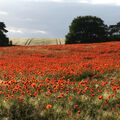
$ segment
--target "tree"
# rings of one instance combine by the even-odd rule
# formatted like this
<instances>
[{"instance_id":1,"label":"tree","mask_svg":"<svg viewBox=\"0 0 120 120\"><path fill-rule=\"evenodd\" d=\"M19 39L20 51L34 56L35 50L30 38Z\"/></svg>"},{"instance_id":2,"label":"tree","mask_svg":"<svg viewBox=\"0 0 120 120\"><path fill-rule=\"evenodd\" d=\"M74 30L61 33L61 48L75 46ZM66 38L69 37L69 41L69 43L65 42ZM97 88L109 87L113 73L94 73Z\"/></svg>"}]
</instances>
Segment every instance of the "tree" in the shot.
<instances>
[{"instance_id":1,"label":"tree","mask_svg":"<svg viewBox=\"0 0 120 120\"><path fill-rule=\"evenodd\" d=\"M4 28L6 28L5 24L2 22L0 22L0 46L8 46L9 44L9 40L6 36L5 33L9 32Z\"/></svg>"},{"instance_id":2,"label":"tree","mask_svg":"<svg viewBox=\"0 0 120 120\"><path fill-rule=\"evenodd\" d=\"M110 41L120 41L120 22L119 22L115 25L110 25L109 28L109 37Z\"/></svg>"},{"instance_id":3,"label":"tree","mask_svg":"<svg viewBox=\"0 0 120 120\"><path fill-rule=\"evenodd\" d=\"M104 24L104 21L102 19L95 16L80 16L74 19L69 27L69 32L66 36L66 42L64 43L68 44L83 43L87 43L102 42L106 41L106 39L108 35L108 26Z\"/></svg>"},{"instance_id":4,"label":"tree","mask_svg":"<svg viewBox=\"0 0 120 120\"><path fill-rule=\"evenodd\" d=\"M110 25L109 28L109 34L112 35L120 35L120 22L119 22L115 25Z\"/></svg>"}]
</instances>

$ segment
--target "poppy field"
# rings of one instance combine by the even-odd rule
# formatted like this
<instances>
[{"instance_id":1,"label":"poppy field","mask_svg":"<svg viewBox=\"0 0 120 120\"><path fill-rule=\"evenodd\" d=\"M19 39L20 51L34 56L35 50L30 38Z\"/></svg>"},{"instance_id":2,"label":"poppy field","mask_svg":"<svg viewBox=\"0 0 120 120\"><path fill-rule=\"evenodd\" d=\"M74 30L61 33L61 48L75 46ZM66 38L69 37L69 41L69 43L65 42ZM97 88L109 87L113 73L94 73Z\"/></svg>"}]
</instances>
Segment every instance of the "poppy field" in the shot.
<instances>
[{"instance_id":1,"label":"poppy field","mask_svg":"<svg viewBox=\"0 0 120 120\"><path fill-rule=\"evenodd\" d=\"M7 120L120 120L120 42L104 42L106 43L82 44L60 45L50 45L28 46L0 47L0 119L2 120L6 119Z\"/></svg>"}]
</instances>

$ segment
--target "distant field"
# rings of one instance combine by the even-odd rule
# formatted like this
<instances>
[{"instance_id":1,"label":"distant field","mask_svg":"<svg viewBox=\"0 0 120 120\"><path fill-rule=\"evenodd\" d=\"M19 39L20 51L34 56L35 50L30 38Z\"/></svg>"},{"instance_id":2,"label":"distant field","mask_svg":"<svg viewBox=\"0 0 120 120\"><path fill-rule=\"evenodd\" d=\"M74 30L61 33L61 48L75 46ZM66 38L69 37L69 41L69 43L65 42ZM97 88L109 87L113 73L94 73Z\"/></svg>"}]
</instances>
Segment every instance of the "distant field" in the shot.
<instances>
[{"instance_id":1,"label":"distant field","mask_svg":"<svg viewBox=\"0 0 120 120\"><path fill-rule=\"evenodd\" d=\"M65 44L65 38L11 38L8 40L12 41L13 45L52 45Z\"/></svg>"}]
</instances>

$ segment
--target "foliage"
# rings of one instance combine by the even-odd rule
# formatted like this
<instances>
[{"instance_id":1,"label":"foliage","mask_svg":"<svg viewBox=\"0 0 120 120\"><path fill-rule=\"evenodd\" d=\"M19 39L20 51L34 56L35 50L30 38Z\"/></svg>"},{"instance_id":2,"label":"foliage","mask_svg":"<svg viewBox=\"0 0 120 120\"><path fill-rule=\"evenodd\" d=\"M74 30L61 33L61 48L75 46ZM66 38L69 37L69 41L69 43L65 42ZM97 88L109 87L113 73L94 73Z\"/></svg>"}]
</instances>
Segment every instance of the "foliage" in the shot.
<instances>
[{"instance_id":1,"label":"foliage","mask_svg":"<svg viewBox=\"0 0 120 120\"><path fill-rule=\"evenodd\" d=\"M115 25L110 25L109 28L109 40L112 41L120 41L120 22L119 22Z\"/></svg>"},{"instance_id":2,"label":"foliage","mask_svg":"<svg viewBox=\"0 0 120 120\"><path fill-rule=\"evenodd\" d=\"M0 22L0 46L8 46L9 44L9 40L6 36L5 33L9 32L4 28L6 28L5 24L2 22Z\"/></svg>"},{"instance_id":3,"label":"foliage","mask_svg":"<svg viewBox=\"0 0 120 120\"><path fill-rule=\"evenodd\" d=\"M118 34L116 35L120 34L120 22L119 22L115 25L110 25L109 28L109 34L112 35Z\"/></svg>"},{"instance_id":4,"label":"foliage","mask_svg":"<svg viewBox=\"0 0 120 120\"><path fill-rule=\"evenodd\" d=\"M70 30L68 34L66 36L66 44L79 43L94 43L106 41L106 40L108 33L108 29L107 25L105 25L103 20L102 19L95 16L80 16L74 19L69 27L69 31Z\"/></svg>"}]
</instances>

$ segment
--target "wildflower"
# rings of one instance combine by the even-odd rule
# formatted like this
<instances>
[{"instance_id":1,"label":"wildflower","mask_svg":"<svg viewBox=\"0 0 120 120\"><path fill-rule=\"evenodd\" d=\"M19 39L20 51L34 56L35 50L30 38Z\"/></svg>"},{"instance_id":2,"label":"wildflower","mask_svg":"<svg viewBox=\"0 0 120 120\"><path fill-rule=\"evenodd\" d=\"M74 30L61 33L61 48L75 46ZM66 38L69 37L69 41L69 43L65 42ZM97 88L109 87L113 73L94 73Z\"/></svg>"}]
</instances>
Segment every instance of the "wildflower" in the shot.
<instances>
[{"instance_id":1,"label":"wildflower","mask_svg":"<svg viewBox=\"0 0 120 120\"><path fill-rule=\"evenodd\" d=\"M90 95L93 96L95 96L95 94Z\"/></svg>"},{"instance_id":2,"label":"wildflower","mask_svg":"<svg viewBox=\"0 0 120 120\"><path fill-rule=\"evenodd\" d=\"M22 96L26 93L24 92L25 91L21 92Z\"/></svg>"},{"instance_id":3,"label":"wildflower","mask_svg":"<svg viewBox=\"0 0 120 120\"><path fill-rule=\"evenodd\" d=\"M72 97L69 97L69 99L72 99Z\"/></svg>"},{"instance_id":4,"label":"wildflower","mask_svg":"<svg viewBox=\"0 0 120 120\"><path fill-rule=\"evenodd\" d=\"M79 114L77 114L78 119L79 118Z\"/></svg>"},{"instance_id":5,"label":"wildflower","mask_svg":"<svg viewBox=\"0 0 120 120\"><path fill-rule=\"evenodd\" d=\"M77 111L78 114L80 114L80 111Z\"/></svg>"},{"instance_id":6,"label":"wildflower","mask_svg":"<svg viewBox=\"0 0 120 120\"><path fill-rule=\"evenodd\" d=\"M65 95L64 94L60 94L60 96L65 97Z\"/></svg>"},{"instance_id":7,"label":"wildflower","mask_svg":"<svg viewBox=\"0 0 120 120\"><path fill-rule=\"evenodd\" d=\"M112 106L112 110L115 110L114 106L113 108Z\"/></svg>"},{"instance_id":8,"label":"wildflower","mask_svg":"<svg viewBox=\"0 0 120 120\"><path fill-rule=\"evenodd\" d=\"M69 109L67 112L68 115L71 115L71 111Z\"/></svg>"},{"instance_id":9,"label":"wildflower","mask_svg":"<svg viewBox=\"0 0 120 120\"><path fill-rule=\"evenodd\" d=\"M38 95L38 91L36 91L32 96L34 97Z\"/></svg>"},{"instance_id":10,"label":"wildflower","mask_svg":"<svg viewBox=\"0 0 120 120\"><path fill-rule=\"evenodd\" d=\"M51 105L47 105L46 108L48 110L53 106Z\"/></svg>"},{"instance_id":11,"label":"wildflower","mask_svg":"<svg viewBox=\"0 0 120 120\"><path fill-rule=\"evenodd\" d=\"M97 91L101 93L103 91L99 90Z\"/></svg>"},{"instance_id":12,"label":"wildflower","mask_svg":"<svg viewBox=\"0 0 120 120\"><path fill-rule=\"evenodd\" d=\"M43 89L39 91L42 93L43 91Z\"/></svg>"},{"instance_id":13,"label":"wildflower","mask_svg":"<svg viewBox=\"0 0 120 120\"><path fill-rule=\"evenodd\" d=\"M107 96L107 98L110 98L112 96Z\"/></svg>"},{"instance_id":14,"label":"wildflower","mask_svg":"<svg viewBox=\"0 0 120 120\"><path fill-rule=\"evenodd\" d=\"M117 107L120 107L120 104L118 104Z\"/></svg>"},{"instance_id":15,"label":"wildflower","mask_svg":"<svg viewBox=\"0 0 120 120\"><path fill-rule=\"evenodd\" d=\"M120 115L119 113L118 113L115 114L118 116Z\"/></svg>"},{"instance_id":16,"label":"wildflower","mask_svg":"<svg viewBox=\"0 0 120 120\"><path fill-rule=\"evenodd\" d=\"M93 90L89 91L92 93L93 93Z\"/></svg>"},{"instance_id":17,"label":"wildflower","mask_svg":"<svg viewBox=\"0 0 120 120\"><path fill-rule=\"evenodd\" d=\"M105 102L105 104L110 100L106 99Z\"/></svg>"},{"instance_id":18,"label":"wildflower","mask_svg":"<svg viewBox=\"0 0 120 120\"><path fill-rule=\"evenodd\" d=\"M37 88L36 84L32 83L31 86L32 87Z\"/></svg>"},{"instance_id":19,"label":"wildflower","mask_svg":"<svg viewBox=\"0 0 120 120\"><path fill-rule=\"evenodd\" d=\"M99 96L101 97L98 97L98 99L103 99L103 96Z\"/></svg>"},{"instance_id":20,"label":"wildflower","mask_svg":"<svg viewBox=\"0 0 120 120\"><path fill-rule=\"evenodd\" d=\"M11 95L11 98L15 97L13 96L15 95Z\"/></svg>"},{"instance_id":21,"label":"wildflower","mask_svg":"<svg viewBox=\"0 0 120 120\"><path fill-rule=\"evenodd\" d=\"M74 108L77 108L78 106L79 105L74 105Z\"/></svg>"},{"instance_id":22,"label":"wildflower","mask_svg":"<svg viewBox=\"0 0 120 120\"><path fill-rule=\"evenodd\" d=\"M57 98L59 99L63 96L59 96Z\"/></svg>"},{"instance_id":23,"label":"wildflower","mask_svg":"<svg viewBox=\"0 0 120 120\"><path fill-rule=\"evenodd\" d=\"M61 94L63 91L60 91Z\"/></svg>"}]
</instances>

